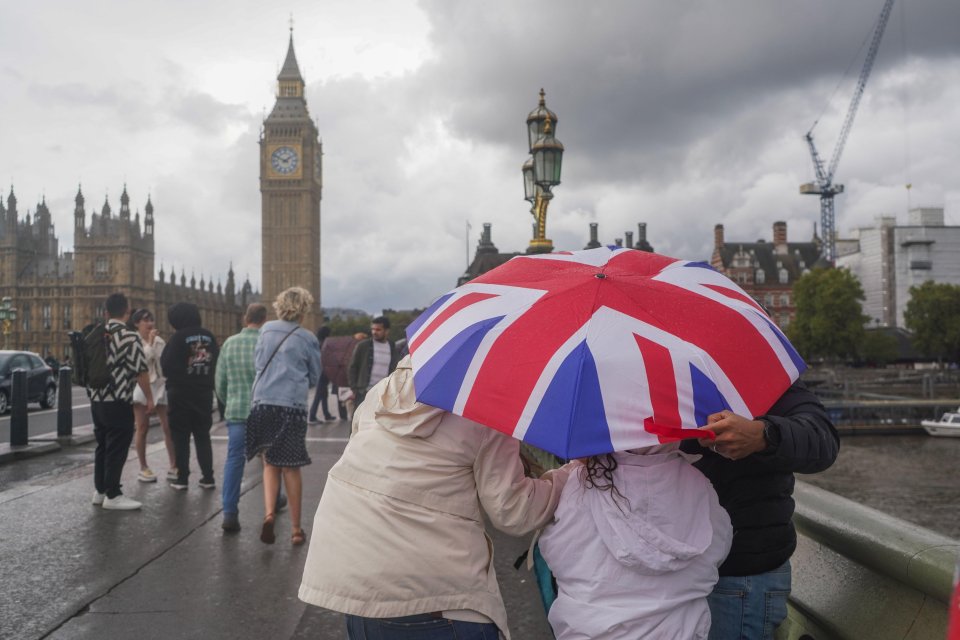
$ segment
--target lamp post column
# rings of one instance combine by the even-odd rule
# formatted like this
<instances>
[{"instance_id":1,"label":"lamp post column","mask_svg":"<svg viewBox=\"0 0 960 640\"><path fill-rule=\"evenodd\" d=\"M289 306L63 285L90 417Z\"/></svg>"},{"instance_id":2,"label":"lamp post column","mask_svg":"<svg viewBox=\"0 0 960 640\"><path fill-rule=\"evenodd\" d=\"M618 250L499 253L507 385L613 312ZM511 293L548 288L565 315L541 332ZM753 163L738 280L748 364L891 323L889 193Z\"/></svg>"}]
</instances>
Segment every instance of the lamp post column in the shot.
<instances>
[{"instance_id":1,"label":"lamp post column","mask_svg":"<svg viewBox=\"0 0 960 640\"><path fill-rule=\"evenodd\" d=\"M552 241L546 237L546 221L548 205L553 197L552 188L560 184L561 164L564 147L555 137L557 116L545 106L545 91L541 89L538 107L528 114L527 124L529 151L531 156L522 166L524 182L525 199L532 204L531 213L535 219L534 233L527 250L528 254L549 253L553 250Z\"/></svg>"}]
</instances>

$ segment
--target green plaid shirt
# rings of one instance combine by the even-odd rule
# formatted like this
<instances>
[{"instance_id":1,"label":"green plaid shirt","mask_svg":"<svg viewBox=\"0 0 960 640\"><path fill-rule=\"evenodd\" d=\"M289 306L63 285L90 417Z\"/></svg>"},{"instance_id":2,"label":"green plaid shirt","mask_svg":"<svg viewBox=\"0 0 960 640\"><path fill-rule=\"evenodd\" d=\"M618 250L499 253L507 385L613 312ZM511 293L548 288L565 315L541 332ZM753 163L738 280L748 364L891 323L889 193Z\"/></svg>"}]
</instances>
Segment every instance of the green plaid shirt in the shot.
<instances>
[{"instance_id":1,"label":"green plaid shirt","mask_svg":"<svg viewBox=\"0 0 960 640\"><path fill-rule=\"evenodd\" d=\"M227 421L245 421L250 413L251 391L256 373L254 361L254 353L260 330L252 328L244 328L241 332L228 338L222 346L217 364L215 377L216 395L226 406L224 416Z\"/></svg>"}]
</instances>

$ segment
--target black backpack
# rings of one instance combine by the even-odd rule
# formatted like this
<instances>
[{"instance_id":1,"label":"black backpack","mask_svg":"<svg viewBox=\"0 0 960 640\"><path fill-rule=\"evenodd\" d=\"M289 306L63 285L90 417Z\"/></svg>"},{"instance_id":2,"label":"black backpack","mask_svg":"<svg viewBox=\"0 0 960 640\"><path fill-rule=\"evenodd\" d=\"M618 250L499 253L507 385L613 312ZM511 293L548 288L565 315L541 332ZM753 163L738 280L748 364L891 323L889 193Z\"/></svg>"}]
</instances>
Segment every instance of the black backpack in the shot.
<instances>
[{"instance_id":1,"label":"black backpack","mask_svg":"<svg viewBox=\"0 0 960 640\"><path fill-rule=\"evenodd\" d=\"M107 330L105 323L99 322L85 326L82 331L69 331L70 344L73 354L72 358L73 366L71 379L72 383L93 389L104 389L112 385L113 380L107 365L107 357L111 332Z\"/></svg>"}]
</instances>

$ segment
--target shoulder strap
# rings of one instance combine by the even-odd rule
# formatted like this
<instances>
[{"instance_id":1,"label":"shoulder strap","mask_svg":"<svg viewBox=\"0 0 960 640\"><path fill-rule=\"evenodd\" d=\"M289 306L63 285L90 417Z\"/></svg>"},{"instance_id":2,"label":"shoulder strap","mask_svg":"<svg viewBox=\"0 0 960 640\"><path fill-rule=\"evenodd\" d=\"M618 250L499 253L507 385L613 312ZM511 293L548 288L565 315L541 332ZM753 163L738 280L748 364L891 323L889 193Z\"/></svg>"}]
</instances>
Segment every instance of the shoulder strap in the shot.
<instances>
[{"instance_id":1,"label":"shoulder strap","mask_svg":"<svg viewBox=\"0 0 960 640\"><path fill-rule=\"evenodd\" d=\"M251 390L251 398L254 390L277 353L284 342L300 327L297 325L284 336L275 348L267 362L257 378Z\"/></svg>"}]
</instances>

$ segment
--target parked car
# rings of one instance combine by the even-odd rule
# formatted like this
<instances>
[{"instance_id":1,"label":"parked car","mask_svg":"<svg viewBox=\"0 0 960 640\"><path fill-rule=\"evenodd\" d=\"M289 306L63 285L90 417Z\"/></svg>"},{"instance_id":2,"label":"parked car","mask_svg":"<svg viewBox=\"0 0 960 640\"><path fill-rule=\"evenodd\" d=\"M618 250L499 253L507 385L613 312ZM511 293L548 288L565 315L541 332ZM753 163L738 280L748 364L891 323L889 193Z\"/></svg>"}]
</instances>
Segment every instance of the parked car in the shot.
<instances>
[{"instance_id":1,"label":"parked car","mask_svg":"<svg viewBox=\"0 0 960 640\"><path fill-rule=\"evenodd\" d=\"M27 373L27 402L38 402L42 408L52 408L56 405L57 397L57 379L52 368L43 361L38 354L27 351L18 351L0 350L0 414L4 414L9 410L12 390L12 382L13 372L17 369L24 369Z\"/></svg>"}]
</instances>

